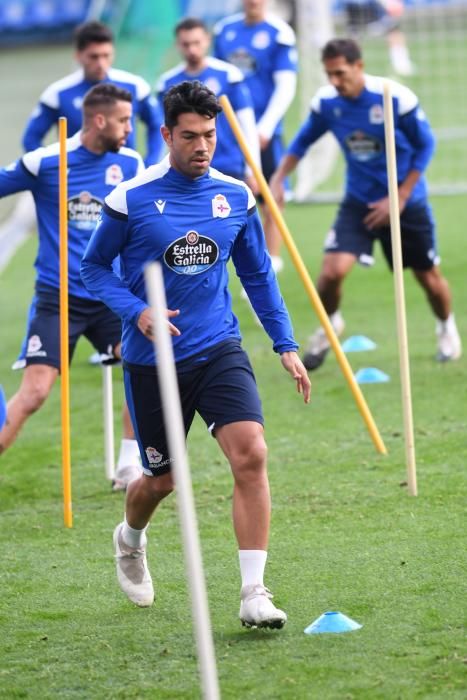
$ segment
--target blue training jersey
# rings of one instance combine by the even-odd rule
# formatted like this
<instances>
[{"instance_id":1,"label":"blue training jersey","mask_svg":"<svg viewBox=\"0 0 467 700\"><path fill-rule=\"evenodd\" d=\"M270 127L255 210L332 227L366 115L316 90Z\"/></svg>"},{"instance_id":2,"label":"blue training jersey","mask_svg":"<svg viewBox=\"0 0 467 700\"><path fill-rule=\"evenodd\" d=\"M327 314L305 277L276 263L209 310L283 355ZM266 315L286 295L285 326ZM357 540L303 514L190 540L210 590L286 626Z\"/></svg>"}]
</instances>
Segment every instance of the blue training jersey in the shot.
<instances>
[{"instance_id":1,"label":"blue training jersey","mask_svg":"<svg viewBox=\"0 0 467 700\"><path fill-rule=\"evenodd\" d=\"M81 143L81 133L67 140L68 180L68 242L69 294L94 301L94 296L87 291L80 277L80 262L101 210L104 198L123 180L132 178L145 167L137 151L124 147L117 152L107 152L99 156L87 150ZM0 171L0 197L21 191L31 190L35 201L38 223L39 245L35 264L36 270L36 284L59 289L59 144L57 143L26 154L20 159Z\"/></svg>"},{"instance_id":2,"label":"blue training jersey","mask_svg":"<svg viewBox=\"0 0 467 700\"><path fill-rule=\"evenodd\" d=\"M275 88L274 74L281 71L297 72L297 56L295 35L292 29L285 21L268 14L263 22L248 25L242 12L220 21L214 28L214 56L235 65L242 71L254 103L256 121L258 122L265 112ZM282 121L278 121L274 133L279 135L282 131Z\"/></svg>"},{"instance_id":3,"label":"blue training jersey","mask_svg":"<svg viewBox=\"0 0 467 700\"><path fill-rule=\"evenodd\" d=\"M253 109L252 98L240 70L229 63L207 56L205 69L195 75L186 71L186 64L180 64L160 77L156 89L161 105L165 94L169 88L183 81L197 80L203 83L217 96L223 95L227 96L235 112L245 109ZM241 178L245 173L245 162L242 152L225 116L222 112L216 120L217 144L212 163L213 167L225 173Z\"/></svg>"},{"instance_id":4,"label":"blue training jersey","mask_svg":"<svg viewBox=\"0 0 467 700\"><path fill-rule=\"evenodd\" d=\"M365 75L365 86L360 95L353 99L340 96L333 86L322 87L312 99L310 114L287 149L289 153L301 159L308 147L328 131L332 132L339 143L345 157L347 166L345 194L365 203L376 201L388 195L383 106L383 78ZM434 138L429 124L416 96L410 89L391 80L391 89L393 105L398 183L403 182L411 169L424 173L434 151ZM421 177L411 192L410 203L424 199L428 193L425 178Z\"/></svg>"},{"instance_id":5,"label":"blue training jersey","mask_svg":"<svg viewBox=\"0 0 467 700\"><path fill-rule=\"evenodd\" d=\"M24 131L22 141L25 151L32 151L41 146L43 139L50 129L57 123L60 116L67 117L67 132L70 137L82 128L82 105L84 96L96 83L85 79L83 69L81 68L73 73L51 84L41 95L37 106L31 115ZM120 69L110 68L105 80L101 82L114 84L129 91L133 99L133 110L132 125L134 130L136 116L146 125L147 152L145 159L146 164L156 163L161 155L163 144L160 128L163 121L162 111L156 99L152 96L149 84L141 77ZM127 147L134 148L136 143L135 130L127 137Z\"/></svg>"},{"instance_id":6,"label":"blue training jersey","mask_svg":"<svg viewBox=\"0 0 467 700\"><path fill-rule=\"evenodd\" d=\"M171 168L168 155L159 165L152 166L132 180L121 184L106 198L101 219L97 225L82 262L81 274L89 292L101 299L123 320L122 355L126 363L138 365L154 365L153 344L137 329L138 316L148 306L142 267L148 262L159 261L162 265L168 308L181 312L173 321L182 334L173 338L175 360L179 361L206 350L229 338L240 338L238 322L232 311L228 280L227 263L231 257L237 272L265 329L272 339L275 351L280 352L297 349L288 313L280 293L265 242L262 228L252 193L244 183L210 168L207 174L193 180ZM112 271L112 259L120 255L120 278Z\"/></svg>"}]
</instances>

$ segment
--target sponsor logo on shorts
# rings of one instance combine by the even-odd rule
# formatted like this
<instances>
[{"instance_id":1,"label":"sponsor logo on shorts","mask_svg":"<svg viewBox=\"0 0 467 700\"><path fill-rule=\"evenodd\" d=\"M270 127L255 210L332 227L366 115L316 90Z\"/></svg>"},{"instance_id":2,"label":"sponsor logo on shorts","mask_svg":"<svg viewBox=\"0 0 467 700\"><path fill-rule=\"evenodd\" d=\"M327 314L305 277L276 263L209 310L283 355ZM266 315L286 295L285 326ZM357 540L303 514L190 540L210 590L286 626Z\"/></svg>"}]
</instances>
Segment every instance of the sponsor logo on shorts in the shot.
<instances>
[{"instance_id":1,"label":"sponsor logo on shorts","mask_svg":"<svg viewBox=\"0 0 467 700\"><path fill-rule=\"evenodd\" d=\"M338 244L337 240L336 235L335 229L331 228L328 232L325 238L324 245L324 249L327 250L335 248L337 248Z\"/></svg>"},{"instance_id":2,"label":"sponsor logo on shorts","mask_svg":"<svg viewBox=\"0 0 467 700\"><path fill-rule=\"evenodd\" d=\"M154 465L159 465L163 458L163 455L155 448L150 446L145 449L145 451L149 464Z\"/></svg>"},{"instance_id":3,"label":"sponsor logo on shorts","mask_svg":"<svg viewBox=\"0 0 467 700\"><path fill-rule=\"evenodd\" d=\"M360 130L356 130L347 136L345 140L346 145L350 152L350 154L356 161L365 162L377 157L383 152L382 142L377 138Z\"/></svg>"},{"instance_id":4,"label":"sponsor logo on shorts","mask_svg":"<svg viewBox=\"0 0 467 700\"><path fill-rule=\"evenodd\" d=\"M26 355L29 357L46 356L47 354L45 350L41 350L42 346L42 341L38 335L34 335L29 338L28 343Z\"/></svg>"},{"instance_id":5,"label":"sponsor logo on shorts","mask_svg":"<svg viewBox=\"0 0 467 700\"><path fill-rule=\"evenodd\" d=\"M219 250L216 242L208 237L199 235L195 230L189 230L185 236L174 241L166 250L164 254L164 260L166 265L171 269L178 274L195 275L205 271L215 264L219 256Z\"/></svg>"},{"instance_id":6,"label":"sponsor logo on shorts","mask_svg":"<svg viewBox=\"0 0 467 700\"><path fill-rule=\"evenodd\" d=\"M76 228L83 230L93 230L100 216L102 207L102 201L87 191L83 191L78 194L68 199L68 221L73 224Z\"/></svg>"}]
</instances>

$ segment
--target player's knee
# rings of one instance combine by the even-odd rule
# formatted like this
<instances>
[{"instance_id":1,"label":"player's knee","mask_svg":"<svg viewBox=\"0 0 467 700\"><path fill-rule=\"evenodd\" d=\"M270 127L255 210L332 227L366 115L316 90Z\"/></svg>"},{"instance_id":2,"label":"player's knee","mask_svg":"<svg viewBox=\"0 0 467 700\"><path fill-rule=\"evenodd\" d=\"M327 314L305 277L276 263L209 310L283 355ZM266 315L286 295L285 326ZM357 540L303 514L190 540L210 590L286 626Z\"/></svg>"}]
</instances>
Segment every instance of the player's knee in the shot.
<instances>
[{"instance_id":1,"label":"player's knee","mask_svg":"<svg viewBox=\"0 0 467 700\"><path fill-rule=\"evenodd\" d=\"M27 387L22 389L21 394L21 403L23 410L26 415L30 415L40 409L48 396L50 390L48 385L38 380L29 383Z\"/></svg>"},{"instance_id":2,"label":"player's knee","mask_svg":"<svg viewBox=\"0 0 467 700\"><path fill-rule=\"evenodd\" d=\"M153 496L157 501L161 501L168 496L173 492L174 488L173 480L171 474L165 474L158 477L147 477L146 480Z\"/></svg>"},{"instance_id":3,"label":"player's knee","mask_svg":"<svg viewBox=\"0 0 467 700\"><path fill-rule=\"evenodd\" d=\"M267 446L261 433L258 436L237 448L234 454L231 458L231 464L236 480L246 479L250 481L255 475L260 475L266 467L267 459Z\"/></svg>"}]
</instances>

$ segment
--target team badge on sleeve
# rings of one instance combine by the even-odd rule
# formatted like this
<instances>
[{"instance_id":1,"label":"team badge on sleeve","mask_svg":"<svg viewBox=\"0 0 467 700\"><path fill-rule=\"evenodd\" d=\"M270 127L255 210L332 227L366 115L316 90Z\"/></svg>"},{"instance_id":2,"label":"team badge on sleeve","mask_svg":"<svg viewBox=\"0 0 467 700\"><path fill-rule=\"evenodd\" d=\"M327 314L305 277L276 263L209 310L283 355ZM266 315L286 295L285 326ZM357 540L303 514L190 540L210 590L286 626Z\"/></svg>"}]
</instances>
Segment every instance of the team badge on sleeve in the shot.
<instances>
[{"instance_id":1,"label":"team badge on sleeve","mask_svg":"<svg viewBox=\"0 0 467 700\"><path fill-rule=\"evenodd\" d=\"M113 164L106 169L105 174L105 184L110 185L116 186L123 181L123 173L121 167L117 164Z\"/></svg>"},{"instance_id":2,"label":"team badge on sleeve","mask_svg":"<svg viewBox=\"0 0 467 700\"><path fill-rule=\"evenodd\" d=\"M212 201L212 207L213 217L225 218L228 217L231 211L231 208L225 196L221 194L216 194Z\"/></svg>"}]
</instances>

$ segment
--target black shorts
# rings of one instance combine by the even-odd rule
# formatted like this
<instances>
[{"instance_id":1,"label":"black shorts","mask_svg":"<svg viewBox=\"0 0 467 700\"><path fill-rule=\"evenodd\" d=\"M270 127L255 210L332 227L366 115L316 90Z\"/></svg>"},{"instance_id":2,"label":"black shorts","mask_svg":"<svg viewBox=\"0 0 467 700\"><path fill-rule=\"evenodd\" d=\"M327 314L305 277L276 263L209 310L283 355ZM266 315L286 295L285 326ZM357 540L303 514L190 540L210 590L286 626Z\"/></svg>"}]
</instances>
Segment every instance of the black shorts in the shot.
<instances>
[{"instance_id":1,"label":"black shorts","mask_svg":"<svg viewBox=\"0 0 467 700\"><path fill-rule=\"evenodd\" d=\"M99 353L112 354L113 349L117 346L121 339L121 321L110 309L101 302L89 300L69 295L69 357L71 361L77 342L82 335L88 339ZM59 291L50 287L42 287L36 291L36 306L34 315L29 323L26 357L26 365L41 364L50 366L60 369L60 314Z\"/></svg>"},{"instance_id":2,"label":"black shorts","mask_svg":"<svg viewBox=\"0 0 467 700\"><path fill-rule=\"evenodd\" d=\"M363 221L369 210L366 204L347 197L341 204L335 221L325 240L324 249L325 253L345 252L354 254L360 263L369 266L373 264L373 245L375 241L380 241L387 263L392 269L392 255L391 234L389 226L371 230L366 227ZM428 270L439 263L436 241L435 226L430 206L424 201L405 207L400 217L403 266L417 270Z\"/></svg>"},{"instance_id":3,"label":"black shorts","mask_svg":"<svg viewBox=\"0 0 467 700\"><path fill-rule=\"evenodd\" d=\"M238 340L228 340L209 350L209 356L194 356L177 364L177 374L186 438L196 411L203 419L212 435L221 426L240 421L252 421L263 424L262 408L252 367ZM170 459L164 426L161 400L155 368L124 365L125 393L141 454L144 474L158 476L170 472Z\"/></svg>"}]
</instances>

